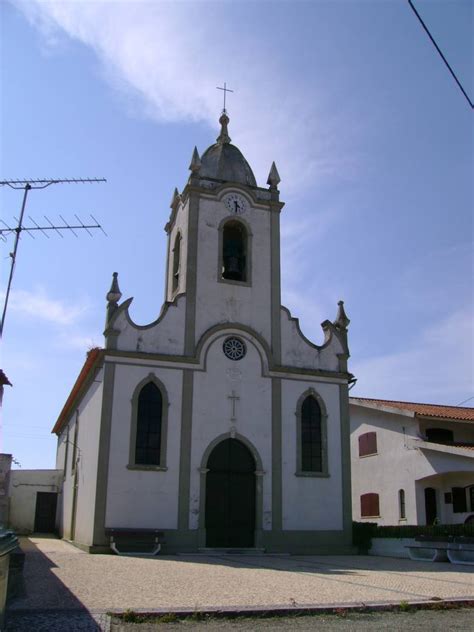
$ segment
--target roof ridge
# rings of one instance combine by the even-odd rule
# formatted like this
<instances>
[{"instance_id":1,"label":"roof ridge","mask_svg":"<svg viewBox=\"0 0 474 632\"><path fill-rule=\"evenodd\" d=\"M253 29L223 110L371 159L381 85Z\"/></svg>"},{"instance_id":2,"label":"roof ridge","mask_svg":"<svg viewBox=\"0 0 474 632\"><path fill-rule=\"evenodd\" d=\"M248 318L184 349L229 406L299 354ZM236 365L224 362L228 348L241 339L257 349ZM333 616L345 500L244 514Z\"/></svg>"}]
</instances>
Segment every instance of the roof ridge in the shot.
<instances>
[{"instance_id":1,"label":"roof ridge","mask_svg":"<svg viewBox=\"0 0 474 632\"><path fill-rule=\"evenodd\" d=\"M460 409L473 410L474 407L470 406L461 406L449 404L437 404L422 402L415 402L399 400L382 399L376 398L351 396L351 399L358 399L367 401L380 402L404 404L408 404L420 406L426 406L448 408L455 408Z\"/></svg>"}]
</instances>

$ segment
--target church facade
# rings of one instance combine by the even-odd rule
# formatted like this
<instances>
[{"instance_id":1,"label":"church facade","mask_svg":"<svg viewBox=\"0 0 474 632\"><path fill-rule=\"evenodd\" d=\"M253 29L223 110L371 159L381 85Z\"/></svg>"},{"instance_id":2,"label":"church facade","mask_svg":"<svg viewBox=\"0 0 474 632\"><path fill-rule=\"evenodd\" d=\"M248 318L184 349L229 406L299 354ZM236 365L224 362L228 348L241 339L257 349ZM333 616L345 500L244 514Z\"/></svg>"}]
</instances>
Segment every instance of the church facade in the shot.
<instances>
[{"instance_id":1,"label":"church facade","mask_svg":"<svg viewBox=\"0 0 474 632\"><path fill-rule=\"evenodd\" d=\"M353 376L348 372L347 317L341 300L335 320L322 322L325 339L321 346L312 343L301 333L297 319L280 303L280 177L273 163L266 187L259 187L247 161L228 136L228 117L224 109L219 137L201 156L194 149L188 181L182 192L174 191L167 231L166 301L156 322L138 327L129 317L130 298L122 303L116 272L108 297L104 349L92 349L53 430L58 436L57 467L64 470L59 523L61 535L89 552L108 550L110 530L123 531L131 541L136 535L159 530L163 553L206 549L263 549L269 552L310 553L348 553L351 547L351 500L348 386Z\"/></svg>"}]
</instances>

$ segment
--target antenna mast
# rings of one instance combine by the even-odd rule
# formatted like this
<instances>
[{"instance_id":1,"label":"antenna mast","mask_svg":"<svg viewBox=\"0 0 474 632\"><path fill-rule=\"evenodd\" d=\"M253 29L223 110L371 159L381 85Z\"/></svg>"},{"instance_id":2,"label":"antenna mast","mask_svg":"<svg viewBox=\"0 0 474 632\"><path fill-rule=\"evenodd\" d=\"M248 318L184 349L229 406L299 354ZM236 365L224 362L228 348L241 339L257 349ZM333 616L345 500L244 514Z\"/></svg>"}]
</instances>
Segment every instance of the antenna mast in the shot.
<instances>
[{"instance_id":1,"label":"antenna mast","mask_svg":"<svg viewBox=\"0 0 474 632\"><path fill-rule=\"evenodd\" d=\"M12 282L15 266L20 236L22 232L28 232L32 238L31 231L38 230L47 236L46 230L55 230L62 238L61 230L71 230L76 237L75 229L85 229L92 237L92 234L89 229L99 229L106 233L91 214L91 217L95 223L94 225L86 225L75 215L80 225L74 226L69 224L60 216L65 226L54 226L46 216L45 218L51 226L41 227L30 217L35 226L29 228L23 226L23 221L28 194L31 189L43 189L48 187L53 184L68 183L93 183L106 182L106 178L70 178L68 179L41 179L19 180L8 180L0 181L0 186L7 186L13 189L22 189L24 192L20 214L18 221L17 226L13 228L5 224L6 228L0 230L0 237L5 241L4 233L15 233L15 238L13 250L10 254L11 260L11 265L0 326L0 338L2 337L8 303Z\"/></svg>"}]
</instances>

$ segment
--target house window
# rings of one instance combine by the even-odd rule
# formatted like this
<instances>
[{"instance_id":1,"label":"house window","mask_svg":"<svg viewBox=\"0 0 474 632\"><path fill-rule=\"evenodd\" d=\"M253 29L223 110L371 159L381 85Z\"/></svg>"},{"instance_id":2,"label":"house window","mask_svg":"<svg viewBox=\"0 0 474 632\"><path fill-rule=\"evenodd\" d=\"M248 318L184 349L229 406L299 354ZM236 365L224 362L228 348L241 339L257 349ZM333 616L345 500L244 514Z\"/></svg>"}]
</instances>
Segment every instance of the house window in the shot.
<instances>
[{"instance_id":1,"label":"house window","mask_svg":"<svg viewBox=\"0 0 474 632\"><path fill-rule=\"evenodd\" d=\"M402 489L400 489L398 494L399 504L399 519L402 520L406 519L405 497L405 491Z\"/></svg>"},{"instance_id":2,"label":"house window","mask_svg":"<svg viewBox=\"0 0 474 632\"><path fill-rule=\"evenodd\" d=\"M296 410L297 424L297 467L296 476L328 476L326 427L327 423L327 413L323 398L312 388L303 393L298 401Z\"/></svg>"},{"instance_id":3,"label":"house window","mask_svg":"<svg viewBox=\"0 0 474 632\"><path fill-rule=\"evenodd\" d=\"M154 383L150 382L141 389L138 401L138 407L136 437L135 454L135 464L140 465L160 465L161 433L162 407L162 397L159 389Z\"/></svg>"},{"instance_id":4,"label":"house window","mask_svg":"<svg viewBox=\"0 0 474 632\"><path fill-rule=\"evenodd\" d=\"M474 486L470 486L469 490L470 505L471 511L474 511Z\"/></svg>"},{"instance_id":5,"label":"house window","mask_svg":"<svg viewBox=\"0 0 474 632\"><path fill-rule=\"evenodd\" d=\"M454 438L453 437L453 433L451 430L440 428L428 428L425 432L426 440L430 442L441 443L446 443L453 442Z\"/></svg>"},{"instance_id":6,"label":"house window","mask_svg":"<svg viewBox=\"0 0 474 632\"><path fill-rule=\"evenodd\" d=\"M174 246L173 250L172 287L173 293L177 291L179 287L180 266L181 250L181 244L182 238L179 232L176 237Z\"/></svg>"},{"instance_id":7,"label":"house window","mask_svg":"<svg viewBox=\"0 0 474 632\"><path fill-rule=\"evenodd\" d=\"M246 282L248 274L247 267L247 232L245 226L240 222L232 220L226 223L223 228L222 251L222 278L228 280L242 282Z\"/></svg>"},{"instance_id":8,"label":"house window","mask_svg":"<svg viewBox=\"0 0 474 632\"><path fill-rule=\"evenodd\" d=\"M452 487L453 513L460 513L467 512L467 507L466 492L465 488L461 487Z\"/></svg>"},{"instance_id":9,"label":"house window","mask_svg":"<svg viewBox=\"0 0 474 632\"><path fill-rule=\"evenodd\" d=\"M375 493L367 493L360 496L361 517L380 517L379 500L379 494Z\"/></svg>"},{"instance_id":10,"label":"house window","mask_svg":"<svg viewBox=\"0 0 474 632\"><path fill-rule=\"evenodd\" d=\"M377 454L377 439L376 432L367 432L367 433L360 435L358 439L359 445L359 457Z\"/></svg>"}]
</instances>

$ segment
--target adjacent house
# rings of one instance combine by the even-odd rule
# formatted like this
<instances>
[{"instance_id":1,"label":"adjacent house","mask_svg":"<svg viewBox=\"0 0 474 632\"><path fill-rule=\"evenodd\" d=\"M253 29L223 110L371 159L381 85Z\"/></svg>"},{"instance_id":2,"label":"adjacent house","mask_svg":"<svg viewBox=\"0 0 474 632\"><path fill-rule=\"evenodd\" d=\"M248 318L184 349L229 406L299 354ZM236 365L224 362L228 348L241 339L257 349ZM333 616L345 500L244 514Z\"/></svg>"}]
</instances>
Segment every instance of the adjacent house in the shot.
<instances>
[{"instance_id":1,"label":"adjacent house","mask_svg":"<svg viewBox=\"0 0 474 632\"><path fill-rule=\"evenodd\" d=\"M452 524L474 520L474 408L414 403L352 397L350 401L353 520L376 522L380 525L425 524L441 523Z\"/></svg>"}]
</instances>

